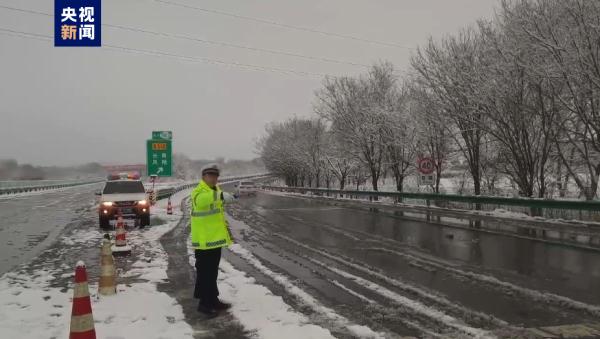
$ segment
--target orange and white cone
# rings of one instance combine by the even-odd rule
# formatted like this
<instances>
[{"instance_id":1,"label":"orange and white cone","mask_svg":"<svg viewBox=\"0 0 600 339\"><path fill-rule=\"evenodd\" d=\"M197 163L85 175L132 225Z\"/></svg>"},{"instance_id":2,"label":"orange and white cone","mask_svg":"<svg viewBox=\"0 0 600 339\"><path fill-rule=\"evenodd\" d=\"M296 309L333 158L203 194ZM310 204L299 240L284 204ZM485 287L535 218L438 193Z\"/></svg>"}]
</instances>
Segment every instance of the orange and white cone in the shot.
<instances>
[{"instance_id":1,"label":"orange and white cone","mask_svg":"<svg viewBox=\"0 0 600 339\"><path fill-rule=\"evenodd\" d=\"M126 231L123 223L117 223L115 238L115 244L111 248L113 255L127 255L131 253L131 247L127 243L126 236L127 232Z\"/></svg>"},{"instance_id":2,"label":"orange and white cone","mask_svg":"<svg viewBox=\"0 0 600 339\"><path fill-rule=\"evenodd\" d=\"M116 228L120 227L119 226L123 227L125 226L123 218L121 214L122 213L119 213L115 227Z\"/></svg>"},{"instance_id":3,"label":"orange and white cone","mask_svg":"<svg viewBox=\"0 0 600 339\"><path fill-rule=\"evenodd\" d=\"M81 261L79 261L76 266L74 291L72 305L72 315L71 319L69 339L95 339L96 335L95 331L90 298L85 264Z\"/></svg>"},{"instance_id":4,"label":"orange and white cone","mask_svg":"<svg viewBox=\"0 0 600 339\"><path fill-rule=\"evenodd\" d=\"M110 240L104 239L102 244L101 255L101 271L99 285L99 294L107 296L116 294L116 285L115 270L111 247L111 243Z\"/></svg>"},{"instance_id":5,"label":"orange and white cone","mask_svg":"<svg viewBox=\"0 0 600 339\"><path fill-rule=\"evenodd\" d=\"M167 209L167 214L172 216L173 212L171 201L169 196L168 200Z\"/></svg>"}]
</instances>

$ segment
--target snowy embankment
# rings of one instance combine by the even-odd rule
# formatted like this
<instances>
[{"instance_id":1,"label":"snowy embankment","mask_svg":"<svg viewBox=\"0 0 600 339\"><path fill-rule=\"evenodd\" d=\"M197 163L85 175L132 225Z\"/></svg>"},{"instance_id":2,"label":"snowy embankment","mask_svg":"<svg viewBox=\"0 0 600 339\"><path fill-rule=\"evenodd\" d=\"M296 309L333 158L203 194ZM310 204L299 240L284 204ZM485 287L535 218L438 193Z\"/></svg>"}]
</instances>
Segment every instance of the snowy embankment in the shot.
<instances>
[{"instance_id":1,"label":"snowy embankment","mask_svg":"<svg viewBox=\"0 0 600 339\"><path fill-rule=\"evenodd\" d=\"M160 223L142 231L133 231L128 234L128 240L133 249L131 269L118 275L117 280L117 294L113 296L98 296L98 277L90 273L92 266L99 265L99 258L92 262L87 261L89 286L96 332L98 338L124 339L173 338L192 338L193 329L185 322L182 309L173 298L157 290L157 284L165 281L167 277L168 257L159 242L160 237L177 225L180 217L175 209L175 215L167 215L165 209L159 206L153 209L153 214ZM61 287L56 286L55 280L73 276L74 268L64 263L60 264L48 257L47 265L43 265L43 269L32 271L27 264L23 265L15 272L11 272L0 277L0 327L4 338L24 337L29 338L68 338L71 314L72 280ZM76 250L84 246L91 251L97 251L102 235L95 227L74 231L75 237L63 238L59 252L69 248ZM179 203L187 194L181 192L173 196L173 201Z\"/></svg>"}]
</instances>

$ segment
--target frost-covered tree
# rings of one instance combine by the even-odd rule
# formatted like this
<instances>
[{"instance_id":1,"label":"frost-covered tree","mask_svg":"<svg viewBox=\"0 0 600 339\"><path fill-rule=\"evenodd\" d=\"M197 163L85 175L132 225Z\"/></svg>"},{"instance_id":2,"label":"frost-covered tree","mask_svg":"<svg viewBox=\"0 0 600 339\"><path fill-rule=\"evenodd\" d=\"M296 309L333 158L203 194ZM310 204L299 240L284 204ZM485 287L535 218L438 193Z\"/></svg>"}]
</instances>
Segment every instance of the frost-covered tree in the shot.
<instances>
[{"instance_id":1,"label":"frost-covered tree","mask_svg":"<svg viewBox=\"0 0 600 339\"><path fill-rule=\"evenodd\" d=\"M572 178L589 199L593 197L597 189L600 172L600 72L600 3L596 1L575 0L569 1L553 0L502 2L501 20L505 23L504 29L519 39L524 47L528 48L534 59L525 60L528 67L546 79L554 90L551 97L566 110L558 124L561 132L555 142L557 153ZM576 159L581 161L570 162L570 154L574 150Z\"/></svg>"},{"instance_id":2,"label":"frost-covered tree","mask_svg":"<svg viewBox=\"0 0 600 339\"><path fill-rule=\"evenodd\" d=\"M325 125L317 119L305 119L293 118L281 123L271 123L266 128L266 134L257 144L262 159L266 167L270 172L283 177L287 185L293 186L304 185L312 186L314 182L319 187L324 164Z\"/></svg>"},{"instance_id":3,"label":"frost-covered tree","mask_svg":"<svg viewBox=\"0 0 600 339\"><path fill-rule=\"evenodd\" d=\"M331 132L346 146L347 152L351 153L369 172L373 189L378 191L378 181L383 171L387 148L385 138L389 114L397 108L397 77L394 73L394 67L389 63L382 63L372 67L368 74L357 78L342 77L325 79L323 88L317 91L315 107L315 112L330 123Z\"/></svg>"},{"instance_id":4,"label":"frost-covered tree","mask_svg":"<svg viewBox=\"0 0 600 339\"><path fill-rule=\"evenodd\" d=\"M414 157L421 156L428 156L432 158L434 163L434 169L436 176L436 181L434 187L434 192L439 193L440 189L440 182L447 158L451 155L452 150L451 145L451 139L449 135L453 129L450 124L447 123L443 108L437 99L420 81L413 79L410 91L410 115L414 127L413 131L415 139L414 143L415 147L415 153Z\"/></svg>"},{"instance_id":5,"label":"frost-covered tree","mask_svg":"<svg viewBox=\"0 0 600 339\"><path fill-rule=\"evenodd\" d=\"M426 46L418 50L411 60L411 65L419 75L423 83L442 105L445 118L453 132L450 136L468 163L469 171L472 177L474 193L479 196L481 190L481 147L485 132L480 128L484 123L484 115L482 109L476 100L479 90L477 81L484 67L483 60L484 53L481 33L474 29L470 28L462 30L457 36L450 36L439 42L435 42L431 38Z\"/></svg>"},{"instance_id":6,"label":"frost-covered tree","mask_svg":"<svg viewBox=\"0 0 600 339\"><path fill-rule=\"evenodd\" d=\"M348 181L348 177L355 168L359 166L359 161L347 149L343 142L332 132L328 132L325 137L325 147L324 158L328 172L333 175L339 184L339 189L344 190Z\"/></svg>"},{"instance_id":7,"label":"frost-covered tree","mask_svg":"<svg viewBox=\"0 0 600 339\"><path fill-rule=\"evenodd\" d=\"M483 44L485 51L482 71L477 82L479 91L474 99L485 114L480 128L493 137L492 144L499 147L501 171L507 175L518 185L521 195L531 197L537 192L537 196L544 197L546 190L547 163L552 150L559 110L553 97L549 96L551 89L546 78L535 73L528 64L536 59L527 47L523 45L519 38L507 33L501 23L494 26L482 23L480 27L484 39Z\"/></svg>"}]
</instances>

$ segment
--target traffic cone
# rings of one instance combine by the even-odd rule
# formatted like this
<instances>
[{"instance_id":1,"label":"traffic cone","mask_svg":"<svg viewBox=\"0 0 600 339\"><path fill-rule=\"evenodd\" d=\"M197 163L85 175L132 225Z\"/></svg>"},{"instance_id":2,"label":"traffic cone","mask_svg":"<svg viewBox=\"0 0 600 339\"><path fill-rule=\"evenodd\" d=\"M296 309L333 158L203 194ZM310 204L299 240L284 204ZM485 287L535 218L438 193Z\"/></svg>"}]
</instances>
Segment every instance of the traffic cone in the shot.
<instances>
[{"instance_id":1,"label":"traffic cone","mask_svg":"<svg viewBox=\"0 0 600 339\"><path fill-rule=\"evenodd\" d=\"M121 213L119 212L117 219L117 221L115 227L116 228L118 228L120 224L120 227L123 227L125 226L123 218Z\"/></svg>"},{"instance_id":2,"label":"traffic cone","mask_svg":"<svg viewBox=\"0 0 600 339\"><path fill-rule=\"evenodd\" d=\"M99 294L104 295L114 295L116 292L116 287L115 270L111 248L111 244L110 240L104 239L102 243L101 256L101 271L99 285Z\"/></svg>"},{"instance_id":3,"label":"traffic cone","mask_svg":"<svg viewBox=\"0 0 600 339\"><path fill-rule=\"evenodd\" d=\"M123 223L117 223L116 233L115 238L115 244L111 248L112 252L115 256L118 255L129 255L131 252L131 247L127 245L126 234L126 230Z\"/></svg>"},{"instance_id":4,"label":"traffic cone","mask_svg":"<svg viewBox=\"0 0 600 339\"><path fill-rule=\"evenodd\" d=\"M168 215L172 215L173 213L171 201L169 196L168 200L167 209L167 213Z\"/></svg>"},{"instance_id":5,"label":"traffic cone","mask_svg":"<svg viewBox=\"0 0 600 339\"><path fill-rule=\"evenodd\" d=\"M76 265L74 290L72 306L72 315L71 319L69 339L95 339L96 335L95 331L88 285L87 279L86 266L81 260Z\"/></svg>"}]
</instances>

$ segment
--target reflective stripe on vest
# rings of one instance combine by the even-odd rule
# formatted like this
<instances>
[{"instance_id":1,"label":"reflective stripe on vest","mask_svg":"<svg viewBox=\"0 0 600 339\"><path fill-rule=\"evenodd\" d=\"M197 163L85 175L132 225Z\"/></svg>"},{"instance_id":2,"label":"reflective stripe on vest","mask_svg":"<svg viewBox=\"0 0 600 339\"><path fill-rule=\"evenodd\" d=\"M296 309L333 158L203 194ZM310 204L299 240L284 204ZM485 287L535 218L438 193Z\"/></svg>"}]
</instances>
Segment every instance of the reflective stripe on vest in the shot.
<instances>
[{"instance_id":1,"label":"reflective stripe on vest","mask_svg":"<svg viewBox=\"0 0 600 339\"><path fill-rule=\"evenodd\" d=\"M214 209L214 208L208 211L202 211L192 212L191 215L193 217L199 217L211 215L215 214L220 213L220 210L218 209Z\"/></svg>"},{"instance_id":2,"label":"reflective stripe on vest","mask_svg":"<svg viewBox=\"0 0 600 339\"><path fill-rule=\"evenodd\" d=\"M192 198L192 212L195 208L195 204L197 196L201 193L199 192L195 194Z\"/></svg>"},{"instance_id":3,"label":"reflective stripe on vest","mask_svg":"<svg viewBox=\"0 0 600 339\"><path fill-rule=\"evenodd\" d=\"M206 245L207 247L211 247L221 245L225 245L227 241L225 240L227 239L224 239L220 240L212 242L207 242Z\"/></svg>"}]
</instances>

